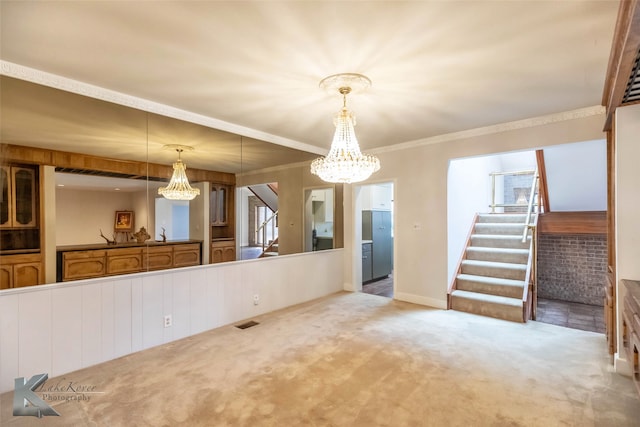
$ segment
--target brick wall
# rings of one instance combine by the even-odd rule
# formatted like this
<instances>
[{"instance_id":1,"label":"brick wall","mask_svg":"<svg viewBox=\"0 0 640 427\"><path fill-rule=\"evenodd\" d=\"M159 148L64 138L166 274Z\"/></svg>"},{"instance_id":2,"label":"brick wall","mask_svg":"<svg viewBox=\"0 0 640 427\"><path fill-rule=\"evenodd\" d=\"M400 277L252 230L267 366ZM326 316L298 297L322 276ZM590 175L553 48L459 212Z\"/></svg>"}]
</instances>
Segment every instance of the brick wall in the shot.
<instances>
[{"instance_id":1,"label":"brick wall","mask_svg":"<svg viewBox=\"0 0 640 427\"><path fill-rule=\"evenodd\" d=\"M517 195L521 192L525 199L523 208L507 207L503 210L506 212L526 212L526 208L528 203L533 178L534 174L529 174L525 175L504 175L504 204L512 204L517 202Z\"/></svg>"},{"instance_id":2,"label":"brick wall","mask_svg":"<svg viewBox=\"0 0 640 427\"><path fill-rule=\"evenodd\" d=\"M607 268L607 241L606 236L594 235L557 235L545 234L538 237L538 297L544 298L575 302L603 306L604 289L603 285Z\"/></svg>"}]
</instances>

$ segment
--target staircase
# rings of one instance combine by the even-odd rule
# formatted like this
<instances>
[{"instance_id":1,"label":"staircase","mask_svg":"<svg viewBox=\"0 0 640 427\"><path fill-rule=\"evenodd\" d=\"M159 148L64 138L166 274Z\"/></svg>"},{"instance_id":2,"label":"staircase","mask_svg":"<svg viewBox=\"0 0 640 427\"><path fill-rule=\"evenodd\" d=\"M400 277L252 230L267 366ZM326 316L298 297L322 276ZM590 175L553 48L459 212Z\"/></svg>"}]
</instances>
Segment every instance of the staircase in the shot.
<instances>
[{"instance_id":1,"label":"staircase","mask_svg":"<svg viewBox=\"0 0 640 427\"><path fill-rule=\"evenodd\" d=\"M276 238L276 239L272 241L262 253L259 257L260 258L275 256L279 256L278 247L278 238Z\"/></svg>"},{"instance_id":2,"label":"staircase","mask_svg":"<svg viewBox=\"0 0 640 427\"><path fill-rule=\"evenodd\" d=\"M448 298L449 309L473 313L518 322L526 322L529 317L531 303L530 282L533 253L530 230L525 242L522 241L525 227L526 214L480 214L477 215L456 275L450 286Z\"/></svg>"}]
</instances>

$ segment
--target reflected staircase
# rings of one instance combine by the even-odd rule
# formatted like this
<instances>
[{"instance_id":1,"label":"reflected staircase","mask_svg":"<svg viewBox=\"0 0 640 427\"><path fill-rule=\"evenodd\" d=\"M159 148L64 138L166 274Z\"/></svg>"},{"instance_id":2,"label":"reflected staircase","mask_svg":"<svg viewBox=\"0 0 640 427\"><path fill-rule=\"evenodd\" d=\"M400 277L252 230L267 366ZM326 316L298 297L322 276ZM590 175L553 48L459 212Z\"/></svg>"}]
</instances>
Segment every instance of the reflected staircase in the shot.
<instances>
[{"instance_id":1,"label":"reflected staircase","mask_svg":"<svg viewBox=\"0 0 640 427\"><path fill-rule=\"evenodd\" d=\"M271 242L263 251L260 255L259 258L263 258L267 257L278 256L279 255L278 246L278 239L276 236L276 239Z\"/></svg>"}]
</instances>

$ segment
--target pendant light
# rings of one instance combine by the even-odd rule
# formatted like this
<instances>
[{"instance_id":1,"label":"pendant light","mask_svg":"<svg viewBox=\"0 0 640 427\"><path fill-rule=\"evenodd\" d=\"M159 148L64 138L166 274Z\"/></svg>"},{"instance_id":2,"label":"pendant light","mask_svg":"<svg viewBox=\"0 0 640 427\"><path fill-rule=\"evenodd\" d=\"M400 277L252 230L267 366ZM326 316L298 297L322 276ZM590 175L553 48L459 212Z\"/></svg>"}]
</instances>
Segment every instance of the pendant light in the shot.
<instances>
[{"instance_id":1,"label":"pendant light","mask_svg":"<svg viewBox=\"0 0 640 427\"><path fill-rule=\"evenodd\" d=\"M311 173L316 175L326 182L339 183L353 183L365 180L373 173L380 169L380 164L377 157L361 153L354 129L356 122L354 114L347 109L346 100L347 96L355 90L359 91L370 87L371 81L364 75L352 73L344 73L327 77L320 82L320 87L326 90L336 90L343 96L343 107L334 118L334 124L336 128L330 150L327 156L318 158L311 163Z\"/></svg>"},{"instance_id":2,"label":"pendant light","mask_svg":"<svg viewBox=\"0 0 640 427\"><path fill-rule=\"evenodd\" d=\"M192 188L189 183L186 174L186 165L181 160L181 153L186 149L193 150L193 147L178 145L168 145L163 148L174 148L178 153L178 161L172 165L174 170L168 186L159 188L158 193L167 199L174 200L192 200L200 194L200 190Z\"/></svg>"}]
</instances>

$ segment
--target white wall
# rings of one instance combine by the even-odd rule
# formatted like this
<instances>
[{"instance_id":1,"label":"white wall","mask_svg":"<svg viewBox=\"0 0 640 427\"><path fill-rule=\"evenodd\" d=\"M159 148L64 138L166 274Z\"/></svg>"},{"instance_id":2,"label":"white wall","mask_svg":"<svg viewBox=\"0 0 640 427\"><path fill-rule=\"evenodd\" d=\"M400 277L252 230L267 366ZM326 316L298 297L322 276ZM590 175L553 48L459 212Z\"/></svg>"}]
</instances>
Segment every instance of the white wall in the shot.
<instances>
[{"instance_id":1,"label":"white wall","mask_svg":"<svg viewBox=\"0 0 640 427\"><path fill-rule=\"evenodd\" d=\"M483 156L479 157L452 160L449 164L448 175L447 197L448 219L447 225L448 237L448 282L453 277L460 257L466 243L466 239L476 213L484 213L489 212L488 206L491 199L490 173L502 170L499 156Z\"/></svg>"},{"instance_id":2,"label":"white wall","mask_svg":"<svg viewBox=\"0 0 640 427\"><path fill-rule=\"evenodd\" d=\"M253 195L247 187L242 187L237 189L236 217L240 220L236 222L236 234L239 238L239 246L249 246L249 196Z\"/></svg>"},{"instance_id":3,"label":"white wall","mask_svg":"<svg viewBox=\"0 0 640 427\"><path fill-rule=\"evenodd\" d=\"M152 198L148 197L147 191L131 192L98 191L92 190L74 190L58 187L55 192L56 224L56 246L102 243L106 243L104 239L100 237L100 229L109 240L113 237L115 210L130 210L134 212L134 227L136 231L143 227L149 231L154 229L155 206Z\"/></svg>"},{"instance_id":4,"label":"white wall","mask_svg":"<svg viewBox=\"0 0 640 427\"><path fill-rule=\"evenodd\" d=\"M342 267L343 249L317 252L170 270L7 290L0 293L0 393L13 390L14 378L46 373L53 377L248 318L341 291L343 272ZM163 316L172 314L173 327L163 328ZM253 294L260 294L260 305L253 305Z\"/></svg>"},{"instance_id":5,"label":"white wall","mask_svg":"<svg viewBox=\"0 0 640 427\"><path fill-rule=\"evenodd\" d=\"M620 279L640 280L640 229L638 222L640 215L640 168L638 162L640 158L640 105L617 108L615 129L616 135L616 193L615 197L616 207L616 266L618 337L618 353L616 357L616 369L621 372L631 372L629 366L625 363L618 363L622 360L626 360L626 356L622 346L622 306L626 292L624 287L620 285Z\"/></svg>"},{"instance_id":6,"label":"white wall","mask_svg":"<svg viewBox=\"0 0 640 427\"><path fill-rule=\"evenodd\" d=\"M606 139L597 140L546 148L544 154L550 208L554 211L607 211L607 156Z\"/></svg>"},{"instance_id":7,"label":"white wall","mask_svg":"<svg viewBox=\"0 0 640 427\"><path fill-rule=\"evenodd\" d=\"M56 246L105 243L104 239L100 237L100 229L110 240L113 236L116 210L133 210L136 214L134 218L136 228L146 224L146 211L140 215L134 208L134 193L122 192L108 192L77 190L70 190L59 187L56 191L55 207L56 211Z\"/></svg>"},{"instance_id":8,"label":"white wall","mask_svg":"<svg viewBox=\"0 0 640 427\"><path fill-rule=\"evenodd\" d=\"M383 150L371 152L379 156L382 169L371 178L377 181L394 181L395 234L396 244L394 271L395 296L399 299L431 306L445 308L448 280L447 215L447 179L449 163L451 159L507 152L603 138L604 113L589 111L583 114L571 112L564 115L518 122L512 126L497 126L494 132L484 129L471 133L463 133L460 137L425 145L412 144L401 150ZM356 256L354 224L356 220L354 210L356 204L353 197L353 186L345 187L345 273L345 289L357 289L356 276L356 264L362 261Z\"/></svg>"}]
</instances>

